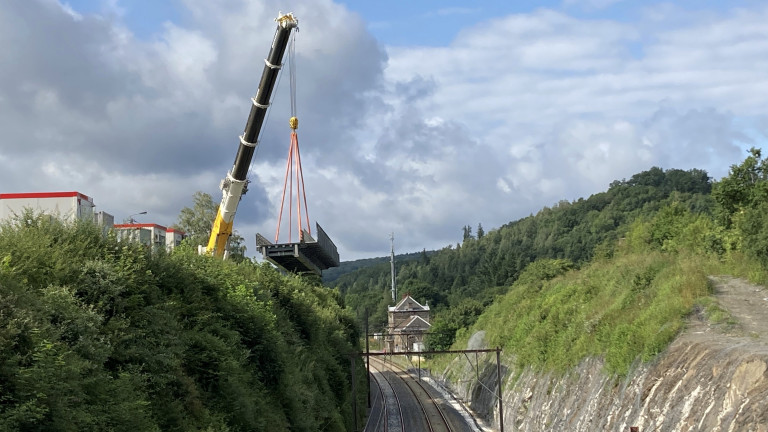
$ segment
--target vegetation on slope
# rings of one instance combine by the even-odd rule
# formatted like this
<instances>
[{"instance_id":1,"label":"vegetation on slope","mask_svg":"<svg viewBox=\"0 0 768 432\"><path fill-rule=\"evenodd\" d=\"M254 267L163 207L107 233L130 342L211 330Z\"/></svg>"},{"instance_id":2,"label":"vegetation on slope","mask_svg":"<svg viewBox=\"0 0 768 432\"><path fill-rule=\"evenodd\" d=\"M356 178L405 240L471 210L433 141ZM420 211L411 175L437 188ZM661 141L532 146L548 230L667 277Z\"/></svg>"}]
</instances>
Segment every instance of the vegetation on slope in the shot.
<instances>
[{"instance_id":1,"label":"vegetation on slope","mask_svg":"<svg viewBox=\"0 0 768 432\"><path fill-rule=\"evenodd\" d=\"M358 332L352 316L341 308L337 292L309 284L297 277L283 277L271 268L246 261L238 264L197 256L192 250L180 248L170 255L160 250L149 251L140 244L120 242L90 223L65 224L45 216L25 215L0 227L0 430L53 431L73 430L178 431L201 430L221 431L350 430L352 421L348 354L358 351Z\"/></svg>"},{"instance_id":2,"label":"vegetation on slope","mask_svg":"<svg viewBox=\"0 0 768 432\"><path fill-rule=\"evenodd\" d=\"M467 235L461 244L450 246L431 254L422 253L419 259L399 264L397 274L399 293L409 292L419 301L428 302L435 313L433 330L441 332L430 340L433 349L444 349L451 345L456 329L471 325L484 308L492 303L495 297L506 292L529 264L543 258L567 260L577 267L591 260L597 249L608 247L621 237L628 224L640 216L651 215L670 202L678 202L695 214L711 212L715 202L710 195L711 184L705 171L699 170L665 170L653 168L624 180L613 182L608 190L574 202L562 201L555 206L488 232L477 238ZM334 283L344 295L345 302L361 319L367 309L371 314L371 328L386 326L386 307L391 301L389 294L389 266L379 265L341 276ZM469 234L468 227L464 227L464 234Z\"/></svg>"},{"instance_id":3,"label":"vegetation on slope","mask_svg":"<svg viewBox=\"0 0 768 432\"><path fill-rule=\"evenodd\" d=\"M434 311L433 326L427 340L429 349L465 348L470 335L484 329L489 346L499 346L515 356L518 364L559 371L575 365L588 356L604 357L608 371L622 376L636 359L648 360L665 348L684 325L684 320L694 307L715 310L705 275L722 272L746 277L756 282L768 282L768 164L758 149L751 149L742 164L732 166L727 177L711 183L705 172L653 169L613 183L607 191L573 202L565 202L472 239L466 226L464 242L399 266L398 283L401 292L409 291L418 300L428 300ZM377 310L371 322L381 321L388 300L388 268L369 268L340 277L337 282L351 308Z\"/></svg>"},{"instance_id":4,"label":"vegetation on slope","mask_svg":"<svg viewBox=\"0 0 768 432\"><path fill-rule=\"evenodd\" d=\"M564 370L591 356L604 358L607 371L623 376L637 359L647 361L664 349L684 326L684 321L695 305L708 310L713 307L706 275L714 273L730 273L764 283L768 280L768 236L768 212L764 212L768 178L768 165L754 148L745 162L732 168L729 176L714 185L715 208L714 215L693 212L681 202L672 202L650 216L639 217L628 227L624 238L615 244L615 249L602 248L604 253L577 272L560 260L544 259L529 265L507 293L487 308L472 326L460 330L454 348L465 348L470 335L483 329L489 345L502 347L515 358L518 366L530 366L550 370Z\"/></svg>"}]
</instances>

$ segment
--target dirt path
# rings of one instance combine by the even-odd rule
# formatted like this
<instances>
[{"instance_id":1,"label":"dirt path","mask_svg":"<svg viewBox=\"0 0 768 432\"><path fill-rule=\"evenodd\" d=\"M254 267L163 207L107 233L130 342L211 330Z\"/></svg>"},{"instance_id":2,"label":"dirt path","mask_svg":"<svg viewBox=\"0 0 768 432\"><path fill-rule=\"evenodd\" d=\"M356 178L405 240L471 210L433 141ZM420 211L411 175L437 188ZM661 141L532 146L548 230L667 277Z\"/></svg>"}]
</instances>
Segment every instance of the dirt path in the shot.
<instances>
[{"instance_id":1,"label":"dirt path","mask_svg":"<svg viewBox=\"0 0 768 432\"><path fill-rule=\"evenodd\" d=\"M730 276L710 276L709 280L713 283L715 296L719 305L731 314L731 319L721 324L712 324L701 311L691 320L688 330L680 337L692 341L704 341L732 346L737 344L741 348L764 352L768 347L768 289L763 286L752 284L741 279Z\"/></svg>"}]
</instances>

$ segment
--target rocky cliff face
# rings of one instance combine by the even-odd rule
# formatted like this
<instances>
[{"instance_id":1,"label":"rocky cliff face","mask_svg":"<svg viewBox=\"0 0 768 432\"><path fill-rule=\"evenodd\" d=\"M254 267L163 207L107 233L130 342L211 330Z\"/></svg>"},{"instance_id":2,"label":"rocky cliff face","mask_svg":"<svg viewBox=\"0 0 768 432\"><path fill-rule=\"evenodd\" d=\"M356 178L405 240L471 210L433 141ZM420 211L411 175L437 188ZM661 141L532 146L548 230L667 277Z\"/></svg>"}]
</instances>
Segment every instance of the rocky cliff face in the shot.
<instances>
[{"instance_id":1,"label":"rocky cliff face","mask_svg":"<svg viewBox=\"0 0 768 432\"><path fill-rule=\"evenodd\" d=\"M712 277L720 305L732 313L737 325L712 326L702 315L693 316L689 326L654 363L637 366L625 379L619 380L606 376L600 360L591 358L566 374L538 374L528 368L519 373L503 368L503 418L505 431L676 431L743 431L768 432L768 290L730 277ZM495 357L490 356L473 365L462 358L453 372L454 390L480 416L495 427L499 426Z\"/></svg>"}]
</instances>

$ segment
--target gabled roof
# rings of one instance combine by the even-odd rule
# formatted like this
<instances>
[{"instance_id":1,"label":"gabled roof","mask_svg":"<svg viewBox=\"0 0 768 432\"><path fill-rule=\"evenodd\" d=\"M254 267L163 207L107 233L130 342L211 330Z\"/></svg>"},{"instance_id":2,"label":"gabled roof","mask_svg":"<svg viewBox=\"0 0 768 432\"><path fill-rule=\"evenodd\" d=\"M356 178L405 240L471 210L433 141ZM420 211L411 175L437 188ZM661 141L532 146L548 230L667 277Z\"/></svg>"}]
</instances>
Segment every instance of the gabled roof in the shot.
<instances>
[{"instance_id":1,"label":"gabled roof","mask_svg":"<svg viewBox=\"0 0 768 432\"><path fill-rule=\"evenodd\" d=\"M395 332L422 332L431 328L431 324L422 318L418 316L412 316L411 319L403 323L395 328Z\"/></svg>"},{"instance_id":2,"label":"gabled roof","mask_svg":"<svg viewBox=\"0 0 768 432\"><path fill-rule=\"evenodd\" d=\"M416 301L409 295L405 295L397 305L393 307L388 307L388 310L392 312L402 312L425 311L429 311L429 306L422 305Z\"/></svg>"}]
</instances>

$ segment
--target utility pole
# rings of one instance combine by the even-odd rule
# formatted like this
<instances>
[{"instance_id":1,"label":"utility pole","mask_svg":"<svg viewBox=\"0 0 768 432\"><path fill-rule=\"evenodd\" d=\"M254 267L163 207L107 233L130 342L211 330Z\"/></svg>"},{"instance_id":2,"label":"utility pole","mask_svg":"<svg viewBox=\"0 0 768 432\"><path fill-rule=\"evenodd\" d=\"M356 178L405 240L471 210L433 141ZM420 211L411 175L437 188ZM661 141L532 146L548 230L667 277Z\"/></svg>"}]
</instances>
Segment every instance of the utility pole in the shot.
<instances>
[{"instance_id":1,"label":"utility pole","mask_svg":"<svg viewBox=\"0 0 768 432\"><path fill-rule=\"evenodd\" d=\"M367 388L368 392L368 396L367 401L369 410L371 407L371 385L370 362L370 356L366 355L367 381L368 385ZM369 315L366 307L365 314L365 344L366 354L370 354L369 343L369 328L368 321Z\"/></svg>"},{"instance_id":2,"label":"utility pole","mask_svg":"<svg viewBox=\"0 0 768 432\"><path fill-rule=\"evenodd\" d=\"M391 233L390 240L391 238L391 261L390 259L391 265L391 293L393 302L396 304L397 300L396 299L397 293L396 289L395 274L395 266L394 262L395 258L394 249L394 233Z\"/></svg>"},{"instance_id":3,"label":"utility pole","mask_svg":"<svg viewBox=\"0 0 768 432\"><path fill-rule=\"evenodd\" d=\"M497 369L498 390L499 408L499 420L500 432L504 432L503 407L503 402L502 379L500 358L501 348L497 347L496 349Z\"/></svg>"}]
</instances>

